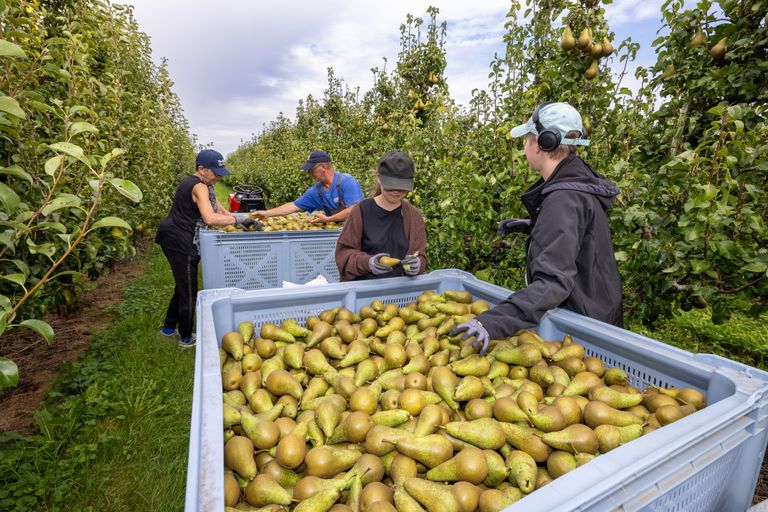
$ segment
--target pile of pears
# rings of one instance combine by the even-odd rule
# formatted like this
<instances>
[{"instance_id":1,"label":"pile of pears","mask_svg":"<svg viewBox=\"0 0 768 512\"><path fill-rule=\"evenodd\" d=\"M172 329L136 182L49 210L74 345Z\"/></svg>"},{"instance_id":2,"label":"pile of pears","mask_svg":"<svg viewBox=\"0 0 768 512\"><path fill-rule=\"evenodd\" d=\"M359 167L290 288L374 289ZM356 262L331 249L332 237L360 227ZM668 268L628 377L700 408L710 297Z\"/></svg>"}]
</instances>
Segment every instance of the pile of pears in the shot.
<instances>
[{"instance_id":1,"label":"pile of pears","mask_svg":"<svg viewBox=\"0 0 768 512\"><path fill-rule=\"evenodd\" d=\"M583 74L584 78L588 80L592 80L597 77L598 71L598 63L600 59L611 55L614 50L613 46L606 36L603 37L602 42L593 42L594 35L591 28L587 27L583 28L577 40L574 36L570 26L567 25L563 31L560 43L561 48L566 51L570 51L577 48L588 56L588 65Z\"/></svg>"},{"instance_id":2,"label":"pile of pears","mask_svg":"<svg viewBox=\"0 0 768 512\"><path fill-rule=\"evenodd\" d=\"M341 223L334 222L324 223L316 223L310 222L313 216L305 212L299 212L294 214L283 216L270 217L265 219L257 219L263 226L263 231L283 231L306 230L332 230L341 228Z\"/></svg>"},{"instance_id":3,"label":"pile of pears","mask_svg":"<svg viewBox=\"0 0 768 512\"><path fill-rule=\"evenodd\" d=\"M226 511L245 510L312 512L379 511L481 512L498 511L596 457L706 406L706 397L696 389L649 387L642 392L631 385L625 370L607 367L570 336L551 342L526 329L509 338L493 340L484 356L469 342L450 337L450 329L489 309L489 305L466 291L450 290L441 293L426 291L404 306L377 300L355 312L338 306L306 319L305 326L293 319L259 325L258 333L249 320L222 336L220 354L223 395L224 459L224 491Z\"/></svg>"}]
</instances>

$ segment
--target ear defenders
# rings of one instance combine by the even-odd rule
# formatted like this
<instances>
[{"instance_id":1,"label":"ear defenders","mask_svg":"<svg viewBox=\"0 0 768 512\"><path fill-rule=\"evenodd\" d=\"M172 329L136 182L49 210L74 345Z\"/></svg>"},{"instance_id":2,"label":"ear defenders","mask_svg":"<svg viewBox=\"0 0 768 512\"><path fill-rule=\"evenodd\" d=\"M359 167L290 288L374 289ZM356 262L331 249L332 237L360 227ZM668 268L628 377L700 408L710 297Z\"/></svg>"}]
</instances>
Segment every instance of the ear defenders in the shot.
<instances>
[{"instance_id":1,"label":"ear defenders","mask_svg":"<svg viewBox=\"0 0 768 512\"><path fill-rule=\"evenodd\" d=\"M554 103L552 102L545 102L538 106L533 113L531 118L538 133L537 140L538 145L543 151L548 152L555 150L561 144L561 135L559 131L551 128L544 128L539 119L539 113L540 109L547 105Z\"/></svg>"}]
</instances>

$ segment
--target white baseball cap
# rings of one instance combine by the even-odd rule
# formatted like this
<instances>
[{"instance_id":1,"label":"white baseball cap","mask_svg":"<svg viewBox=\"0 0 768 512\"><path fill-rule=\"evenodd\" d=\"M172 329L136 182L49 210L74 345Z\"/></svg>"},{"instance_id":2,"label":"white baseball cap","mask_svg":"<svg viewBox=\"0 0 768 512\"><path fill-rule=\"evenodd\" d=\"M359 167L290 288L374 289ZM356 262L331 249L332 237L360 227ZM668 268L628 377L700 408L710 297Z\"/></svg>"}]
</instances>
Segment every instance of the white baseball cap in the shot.
<instances>
[{"instance_id":1,"label":"white baseball cap","mask_svg":"<svg viewBox=\"0 0 768 512\"><path fill-rule=\"evenodd\" d=\"M514 138L520 137L529 133L539 136L539 129L552 129L559 132L561 139L560 144L582 146L589 146L589 140L582 138L566 138L566 134L571 131L578 131L583 138L585 132L580 114L574 107L567 103L563 102L557 102L555 103L545 103L536 108L533 114L526 123L515 127L510 132L510 136Z\"/></svg>"}]
</instances>

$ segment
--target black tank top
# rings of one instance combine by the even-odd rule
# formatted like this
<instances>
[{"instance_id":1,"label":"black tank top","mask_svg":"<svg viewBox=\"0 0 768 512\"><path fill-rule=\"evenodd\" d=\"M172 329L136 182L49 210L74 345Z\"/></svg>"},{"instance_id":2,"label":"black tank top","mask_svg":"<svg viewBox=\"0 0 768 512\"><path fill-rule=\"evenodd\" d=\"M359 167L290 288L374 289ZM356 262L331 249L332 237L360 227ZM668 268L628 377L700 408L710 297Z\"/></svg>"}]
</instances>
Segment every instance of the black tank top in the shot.
<instances>
[{"instance_id":1,"label":"black tank top","mask_svg":"<svg viewBox=\"0 0 768 512\"><path fill-rule=\"evenodd\" d=\"M199 256L198 248L195 243L197 227L203 221L199 210L192 198L192 188L203 181L198 176L190 175L183 180L176 189L174 199L169 214L160 223L155 240L156 243L169 250L183 253L192 256Z\"/></svg>"},{"instance_id":2,"label":"black tank top","mask_svg":"<svg viewBox=\"0 0 768 512\"><path fill-rule=\"evenodd\" d=\"M363 233L361 243L361 250L371 255L382 253L388 253L391 257L402 259L406 257L409 244L405 234L404 222L402 212L402 206L392 211L388 211L378 206L372 197L359 202L363 225ZM401 266L397 264L391 272L381 275L368 274L357 279L362 280L389 277L403 276L404 272Z\"/></svg>"}]
</instances>

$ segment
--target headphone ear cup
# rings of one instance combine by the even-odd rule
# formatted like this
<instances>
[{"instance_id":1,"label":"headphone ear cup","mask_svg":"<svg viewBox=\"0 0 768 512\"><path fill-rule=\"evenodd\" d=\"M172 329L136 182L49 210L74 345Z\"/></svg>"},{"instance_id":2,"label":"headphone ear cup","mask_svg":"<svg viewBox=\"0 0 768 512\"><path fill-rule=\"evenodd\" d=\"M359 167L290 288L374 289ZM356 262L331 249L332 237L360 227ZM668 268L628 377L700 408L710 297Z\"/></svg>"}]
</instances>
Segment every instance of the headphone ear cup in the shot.
<instances>
[{"instance_id":1,"label":"headphone ear cup","mask_svg":"<svg viewBox=\"0 0 768 512\"><path fill-rule=\"evenodd\" d=\"M540 148L544 151L552 151L558 147L560 143L560 135L557 131L550 129L544 129L539 133L537 142Z\"/></svg>"}]
</instances>

